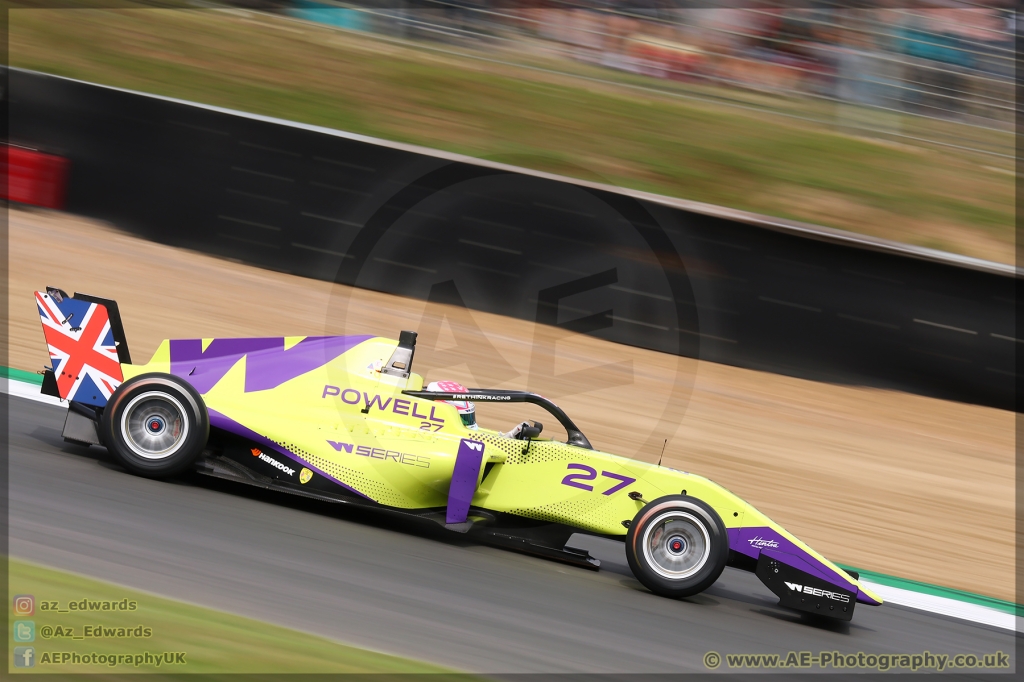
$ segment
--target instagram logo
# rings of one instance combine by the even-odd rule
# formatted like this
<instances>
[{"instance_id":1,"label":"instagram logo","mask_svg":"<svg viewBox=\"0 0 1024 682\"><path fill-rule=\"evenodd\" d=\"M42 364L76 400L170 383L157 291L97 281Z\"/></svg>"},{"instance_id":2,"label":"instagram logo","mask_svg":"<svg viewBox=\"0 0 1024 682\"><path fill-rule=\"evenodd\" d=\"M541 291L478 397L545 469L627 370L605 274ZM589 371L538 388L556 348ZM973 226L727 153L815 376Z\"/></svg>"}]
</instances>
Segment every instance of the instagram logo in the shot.
<instances>
[{"instance_id":1,"label":"instagram logo","mask_svg":"<svg viewBox=\"0 0 1024 682\"><path fill-rule=\"evenodd\" d=\"M13 610L15 616L29 616L34 615L34 595L16 595L13 599Z\"/></svg>"}]
</instances>

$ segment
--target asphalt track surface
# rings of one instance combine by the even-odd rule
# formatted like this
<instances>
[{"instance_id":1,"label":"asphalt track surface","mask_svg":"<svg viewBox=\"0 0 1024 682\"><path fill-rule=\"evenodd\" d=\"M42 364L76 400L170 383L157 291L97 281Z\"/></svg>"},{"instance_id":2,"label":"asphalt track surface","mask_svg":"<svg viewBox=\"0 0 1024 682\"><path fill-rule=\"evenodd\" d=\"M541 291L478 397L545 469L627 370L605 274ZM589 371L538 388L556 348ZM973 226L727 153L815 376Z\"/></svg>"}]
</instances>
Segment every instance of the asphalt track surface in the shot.
<instances>
[{"instance_id":1,"label":"asphalt track surface","mask_svg":"<svg viewBox=\"0 0 1024 682\"><path fill-rule=\"evenodd\" d=\"M852 624L821 624L778 607L776 599L753 575L729 569L704 595L676 602L646 592L629 573L621 544L593 537L581 540L603 563L602 571L594 572L470 543L442 529L352 509L201 478L172 482L150 481L127 474L109 461L104 449L73 446L62 441L63 409L11 396L9 400L10 436L10 549L12 556L382 651L480 673L557 672L656 673L705 672L704 653L784 653L801 650L882 653L1013 653L1015 633L894 606L858 607Z\"/></svg>"}]
</instances>

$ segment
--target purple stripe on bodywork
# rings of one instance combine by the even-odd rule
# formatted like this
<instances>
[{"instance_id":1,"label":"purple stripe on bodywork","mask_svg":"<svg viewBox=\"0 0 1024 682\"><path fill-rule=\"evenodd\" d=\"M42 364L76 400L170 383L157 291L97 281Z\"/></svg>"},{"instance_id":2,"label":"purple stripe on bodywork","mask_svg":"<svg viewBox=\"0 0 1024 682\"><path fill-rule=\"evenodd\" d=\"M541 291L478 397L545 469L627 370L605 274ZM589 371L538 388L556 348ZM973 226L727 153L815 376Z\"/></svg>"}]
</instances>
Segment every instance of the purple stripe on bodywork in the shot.
<instances>
[{"instance_id":1,"label":"purple stripe on bodywork","mask_svg":"<svg viewBox=\"0 0 1024 682\"><path fill-rule=\"evenodd\" d=\"M476 490L485 447L483 443L467 439L462 439L458 449L449 492L446 515L446 524L461 523L466 521L471 502Z\"/></svg>"},{"instance_id":2,"label":"purple stripe on bodywork","mask_svg":"<svg viewBox=\"0 0 1024 682\"><path fill-rule=\"evenodd\" d=\"M289 380L322 366L372 336L340 336L308 337L286 350L284 337L262 338L236 338L214 339L204 351L201 339L170 340L171 373L188 380L202 395L208 392L243 356L247 356L244 391L249 392L274 388Z\"/></svg>"},{"instance_id":3,"label":"purple stripe on bodywork","mask_svg":"<svg viewBox=\"0 0 1024 682\"><path fill-rule=\"evenodd\" d=\"M272 349L279 345L283 350L283 338L229 338L227 339L214 339L204 352L202 339L183 339L170 341L171 373L186 379L202 394L207 392L246 354Z\"/></svg>"},{"instance_id":4,"label":"purple stripe on bodywork","mask_svg":"<svg viewBox=\"0 0 1024 682\"><path fill-rule=\"evenodd\" d=\"M208 408L211 427L220 429L252 441L267 449L292 460L301 466L306 467L333 481L342 487L351 492L367 499L373 499L347 485L330 474L298 457L285 448L266 437L231 419L218 411Z\"/></svg>"},{"instance_id":5,"label":"purple stripe on bodywork","mask_svg":"<svg viewBox=\"0 0 1024 682\"><path fill-rule=\"evenodd\" d=\"M823 564L794 543L768 527L729 528L730 549L738 553L757 559L762 552L769 556L843 589L858 594L858 600L867 603L878 603L865 595L861 594L856 585Z\"/></svg>"},{"instance_id":6,"label":"purple stripe on bodywork","mask_svg":"<svg viewBox=\"0 0 1024 682\"><path fill-rule=\"evenodd\" d=\"M879 605L883 603L871 597L858 589L857 596L857 601L863 603L871 605Z\"/></svg>"}]
</instances>

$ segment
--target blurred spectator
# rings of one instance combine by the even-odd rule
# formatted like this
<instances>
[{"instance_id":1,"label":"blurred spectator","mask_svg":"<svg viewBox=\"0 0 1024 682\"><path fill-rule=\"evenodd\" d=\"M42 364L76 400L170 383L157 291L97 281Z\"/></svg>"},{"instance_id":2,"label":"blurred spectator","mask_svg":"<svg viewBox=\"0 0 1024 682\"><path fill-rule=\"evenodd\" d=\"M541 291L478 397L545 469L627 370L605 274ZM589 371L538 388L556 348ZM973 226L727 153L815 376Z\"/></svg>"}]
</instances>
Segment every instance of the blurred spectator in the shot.
<instances>
[{"instance_id":1,"label":"blurred spectator","mask_svg":"<svg viewBox=\"0 0 1024 682\"><path fill-rule=\"evenodd\" d=\"M754 5L737 8L710 8L666 0L557 0L517 3L479 0L418 0L365 2L351 5L330 0L293 0L289 12L306 19L411 38L498 48L513 56L526 53L560 57L661 79L683 81L715 88L742 88L791 97L806 97L886 111L943 119L972 118L972 122L1004 128L1012 124L1014 12L1009 0L1003 8L968 3L913 9L886 8L854 9L823 1L818 7L764 8Z\"/></svg>"}]
</instances>

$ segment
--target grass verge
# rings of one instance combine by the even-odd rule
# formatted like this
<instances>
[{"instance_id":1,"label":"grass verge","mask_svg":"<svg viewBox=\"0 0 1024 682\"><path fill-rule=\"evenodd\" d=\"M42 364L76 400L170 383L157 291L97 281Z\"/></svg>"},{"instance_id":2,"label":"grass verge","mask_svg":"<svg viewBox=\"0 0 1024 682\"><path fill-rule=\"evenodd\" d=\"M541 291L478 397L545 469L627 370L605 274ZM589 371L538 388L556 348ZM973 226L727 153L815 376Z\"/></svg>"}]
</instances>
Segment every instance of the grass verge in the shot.
<instances>
[{"instance_id":1,"label":"grass verge","mask_svg":"<svg viewBox=\"0 0 1024 682\"><path fill-rule=\"evenodd\" d=\"M987 157L866 138L843 129L844 111L823 110L821 103L793 100L792 112L835 118L837 125L830 127L685 98L687 86L677 86L677 97L550 73L567 70L636 85L645 79L567 62L507 53L497 46L475 60L264 14L207 10L82 10L12 9L9 14L9 50L11 65L87 80L351 131L679 197L805 221L1003 262L1014 262L1014 178L1011 164ZM498 63L522 57L550 70L534 70ZM919 123L896 118L891 125L908 130Z\"/></svg>"},{"instance_id":2,"label":"grass verge","mask_svg":"<svg viewBox=\"0 0 1024 682\"><path fill-rule=\"evenodd\" d=\"M9 565L9 589L13 601L20 594L34 597L34 614L21 616L10 614L11 650L9 672L62 673L146 672L223 674L228 673L272 674L285 673L450 673L454 679L455 673L433 665L338 643L294 630L134 590L108 583L10 558ZM47 663L48 659L61 652L98 657L96 663ZM33 667L15 667L15 648L32 647ZM155 659L166 652L184 652L183 660L157 666ZM17 624L31 622L35 641L18 641L19 632L27 639L27 626ZM131 662L108 663L111 653L131 656ZM83 637L96 631L109 636ZM146 652L152 655L147 663Z\"/></svg>"}]
</instances>

